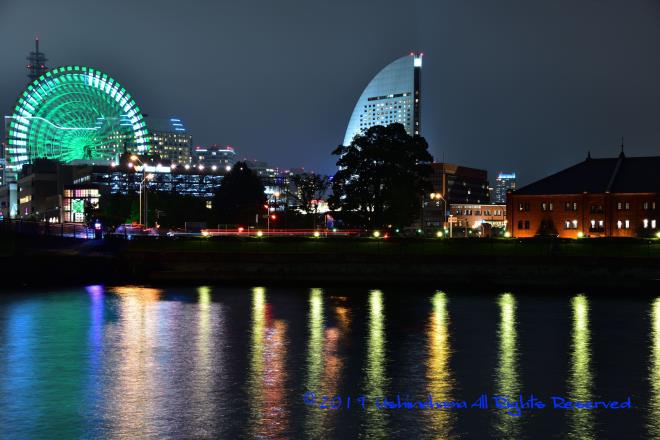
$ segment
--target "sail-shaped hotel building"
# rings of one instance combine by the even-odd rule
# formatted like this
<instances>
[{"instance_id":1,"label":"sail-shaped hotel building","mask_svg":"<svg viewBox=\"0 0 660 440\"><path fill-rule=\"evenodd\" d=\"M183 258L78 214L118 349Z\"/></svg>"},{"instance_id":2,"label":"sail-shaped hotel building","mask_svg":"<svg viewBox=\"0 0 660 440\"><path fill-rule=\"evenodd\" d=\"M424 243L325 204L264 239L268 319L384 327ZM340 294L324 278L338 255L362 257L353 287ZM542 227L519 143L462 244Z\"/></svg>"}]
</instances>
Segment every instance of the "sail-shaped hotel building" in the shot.
<instances>
[{"instance_id":1,"label":"sail-shaped hotel building","mask_svg":"<svg viewBox=\"0 0 660 440\"><path fill-rule=\"evenodd\" d=\"M348 124L343 145L349 145L354 137L372 126L381 125L386 126L393 123L402 123L409 135L420 135L421 131L421 79L422 53L411 53L394 61L385 67L372 79L364 90L356 104Z\"/></svg>"}]
</instances>

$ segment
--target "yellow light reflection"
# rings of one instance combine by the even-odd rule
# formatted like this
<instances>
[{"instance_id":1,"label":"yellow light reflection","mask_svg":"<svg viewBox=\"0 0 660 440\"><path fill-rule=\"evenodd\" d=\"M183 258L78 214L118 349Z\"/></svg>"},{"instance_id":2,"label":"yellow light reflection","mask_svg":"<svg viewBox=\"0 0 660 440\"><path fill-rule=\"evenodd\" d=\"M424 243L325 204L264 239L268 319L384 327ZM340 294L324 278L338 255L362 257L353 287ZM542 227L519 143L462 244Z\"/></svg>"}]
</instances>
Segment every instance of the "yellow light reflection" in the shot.
<instances>
[{"instance_id":1,"label":"yellow light reflection","mask_svg":"<svg viewBox=\"0 0 660 440\"><path fill-rule=\"evenodd\" d=\"M191 406L195 411L195 434L201 436L208 435L209 430L216 422L214 418L214 409L212 404L215 400L213 395L216 391L214 389L214 379L223 366L216 357L214 361L214 351L221 347L212 348L212 338L215 327L212 322L222 323L222 309L218 307L214 308L211 299L211 290L207 285L197 288L198 298L198 319L197 332L195 336L195 366L192 372L193 377Z\"/></svg>"},{"instance_id":2,"label":"yellow light reflection","mask_svg":"<svg viewBox=\"0 0 660 440\"><path fill-rule=\"evenodd\" d=\"M648 425L650 437L660 439L660 297L655 299L652 305L651 316L651 323L652 327L651 336L651 353L649 377L651 397L649 408L649 412Z\"/></svg>"},{"instance_id":3,"label":"yellow light reflection","mask_svg":"<svg viewBox=\"0 0 660 440\"><path fill-rule=\"evenodd\" d=\"M306 438L322 438L327 437L333 428L333 420L337 417L338 411L319 408L324 396L328 397L326 404L331 405L333 397L337 395L340 377L343 366L343 362L339 352L339 348L349 329L350 319L348 308L342 305L334 307L334 314L338 323L337 327L326 327L324 292L320 289L311 289L309 303L309 334L307 368L306 391L311 391L317 394L316 405L308 405L305 421L305 430ZM346 297L329 297L332 303L345 301ZM344 400L341 405L347 405Z\"/></svg>"},{"instance_id":4,"label":"yellow light reflection","mask_svg":"<svg viewBox=\"0 0 660 440\"><path fill-rule=\"evenodd\" d=\"M326 394L326 390L322 388L322 377L324 358L324 313L323 294L320 289L311 289L309 301L309 336L307 362L307 370L306 391L310 391L315 393L320 396ZM307 407L307 414L305 420L305 431L308 438L316 438L321 436L323 420L325 415L328 411L320 408L316 405Z\"/></svg>"},{"instance_id":5,"label":"yellow light reflection","mask_svg":"<svg viewBox=\"0 0 660 440\"><path fill-rule=\"evenodd\" d=\"M385 397L387 383L385 367L386 357L386 344L384 328L384 303L382 291L374 290L369 293L369 306L368 313L369 317L366 349L367 356L364 374L364 388L367 404L363 427L367 438L385 438L387 433L386 427L385 410L377 409L374 404L375 400Z\"/></svg>"},{"instance_id":6,"label":"yellow light reflection","mask_svg":"<svg viewBox=\"0 0 660 440\"><path fill-rule=\"evenodd\" d=\"M518 376L518 357L516 321L516 299L512 293L503 293L499 298L498 303L500 310L500 323L498 331L499 348L498 359L498 366L496 372L496 394L514 401L518 400L522 389ZM522 417L517 417L507 414L507 410L499 409L495 426L499 438L518 438L520 431L520 421Z\"/></svg>"},{"instance_id":7,"label":"yellow light reflection","mask_svg":"<svg viewBox=\"0 0 660 440\"><path fill-rule=\"evenodd\" d=\"M576 295L571 301L573 320L572 331L571 360L568 384L568 394L571 399L577 401L592 401L592 394L593 380L590 365L590 348L589 311L588 299L583 295ZM586 440L595 438L593 412L588 410L569 411L569 432L572 438L578 438Z\"/></svg>"},{"instance_id":8,"label":"yellow light reflection","mask_svg":"<svg viewBox=\"0 0 660 440\"><path fill-rule=\"evenodd\" d=\"M449 335L449 317L447 309L447 298L445 292L436 292L432 298L432 310L427 328L427 334L429 353L427 365L427 378L429 385L429 390L434 402L453 401L452 392L454 381L450 367L451 349ZM428 412L430 430L434 438L449 438L453 429L455 414L454 410L433 409Z\"/></svg>"},{"instance_id":9,"label":"yellow light reflection","mask_svg":"<svg viewBox=\"0 0 660 440\"><path fill-rule=\"evenodd\" d=\"M252 326L249 381L250 425L252 437L261 438L265 437L274 438L285 437L289 429L289 412L287 404L285 387L286 379L285 363L287 350L286 323L281 320L272 320L269 316L265 288L254 288L252 294Z\"/></svg>"},{"instance_id":10,"label":"yellow light reflection","mask_svg":"<svg viewBox=\"0 0 660 440\"><path fill-rule=\"evenodd\" d=\"M159 310L157 302L163 292L158 289L128 286L109 289L120 297L118 315L122 320L107 329L106 336L111 339L118 338L121 349L111 354L111 363L119 370L113 377L108 399L110 417L118 437L130 437L140 432L149 432L148 420L158 417L158 409L153 406L159 391L159 386L154 377L152 367L156 362L155 349L158 339Z\"/></svg>"}]
</instances>

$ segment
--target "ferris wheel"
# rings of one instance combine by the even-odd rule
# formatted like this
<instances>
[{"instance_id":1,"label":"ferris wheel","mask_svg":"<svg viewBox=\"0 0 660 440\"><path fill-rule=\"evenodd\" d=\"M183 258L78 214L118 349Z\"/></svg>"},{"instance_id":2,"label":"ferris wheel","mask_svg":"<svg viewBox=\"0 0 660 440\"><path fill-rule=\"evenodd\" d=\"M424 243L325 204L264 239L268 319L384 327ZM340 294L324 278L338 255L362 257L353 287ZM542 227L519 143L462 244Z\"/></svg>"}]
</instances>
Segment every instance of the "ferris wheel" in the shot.
<instances>
[{"instance_id":1,"label":"ferris wheel","mask_svg":"<svg viewBox=\"0 0 660 440\"><path fill-rule=\"evenodd\" d=\"M37 158L47 158L67 162L80 159L113 159L126 148L131 152L140 154L148 151L148 132L144 118L139 108L129 93L116 81L103 72L82 66L66 66L53 69L33 81L19 97L11 115L7 119L7 148L8 168L18 172L23 165Z\"/></svg>"}]
</instances>

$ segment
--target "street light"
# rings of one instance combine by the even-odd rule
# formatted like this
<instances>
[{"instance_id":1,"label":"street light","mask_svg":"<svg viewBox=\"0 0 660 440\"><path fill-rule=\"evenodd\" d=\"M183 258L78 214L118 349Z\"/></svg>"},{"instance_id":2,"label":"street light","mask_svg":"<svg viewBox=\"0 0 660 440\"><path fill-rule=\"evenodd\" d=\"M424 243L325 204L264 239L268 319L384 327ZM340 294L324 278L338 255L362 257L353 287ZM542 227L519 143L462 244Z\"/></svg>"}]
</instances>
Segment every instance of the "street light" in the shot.
<instances>
[{"instance_id":1,"label":"street light","mask_svg":"<svg viewBox=\"0 0 660 440\"><path fill-rule=\"evenodd\" d=\"M443 228L447 221L447 204L446 200L441 193L431 193L430 195L430 199L432 200L436 199L444 201L443 202Z\"/></svg>"},{"instance_id":2,"label":"street light","mask_svg":"<svg viewBox=\"0 0 660 440\"><path fill-rule=\"evenodd\" d=\"M142 216L143 212L142 205L142 193L144 185L146 180L151 180L155 176L151 173L146 175L144 173L145 166L143 162L139 158L137 155L130 156L130 160L134 162L137 161L142 167L142 171L143 177L140 183L139 188L139 223L142 224ZM146 211L147 203L147 193L145 192L145 227L148 222L148 212ZM132 167L133 163L129 161L129 167Z\"/></svg>"}]
</instances>

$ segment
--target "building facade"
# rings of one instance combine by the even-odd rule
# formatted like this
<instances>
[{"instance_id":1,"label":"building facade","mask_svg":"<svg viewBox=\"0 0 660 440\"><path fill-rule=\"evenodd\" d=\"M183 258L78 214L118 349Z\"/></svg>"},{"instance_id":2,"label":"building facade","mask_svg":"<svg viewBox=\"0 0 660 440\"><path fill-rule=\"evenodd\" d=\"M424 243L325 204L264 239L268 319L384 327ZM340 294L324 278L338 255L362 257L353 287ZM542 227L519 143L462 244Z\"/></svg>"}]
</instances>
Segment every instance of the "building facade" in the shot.
<instances>
[{"instance_id":1,"label":"building facade","mask_svg":"<svg viewBox=\"0 0 660 440\"><path fill-rule=\"evenodd\" d=\"M492 202L498 204L506 204L506 196L508 191L512 191L516 189L516 175L514 171L510 173L499 173L497 178L496 178L494 187L492 193L491 191Z\"/></svg>"},{"instance_id":2,"label":"building facade","mask_svg":"<svg viewBox=\"0 0 660 440\"><path fill-rule=\"evenodd\" d=\"M369 83L362 93L355 106L349 121L345 135L343 145L349 145L355 136L362 133L370 127L378 125L386 126L393 123L402 123L410 136L421 134L421 70L423 53L412 53L394 61L381 70Z\"/></svg>"},{"instance_id":3,"label":"building facade","mask_svg":"<svg viewBox=\"0 0 660 440\"><path fill-rule=\"evenodd\" d=\"M35 159L32 164L24 165L21 175L17 182L18 196L18 202L17 217L21 218L56 222L60 221L61 196L64 186L71 178L71 168L49 159Z\"/></svg>"},{"instance_id":4,"label":"building facade","mask_svg":"<svg viewBox=\"0 0 660 440\"><path fill-rule=\"evenodd\" d=\"M167 160L176 164L191 164L192 135L187 130L180 118L169 118L167 119L148 119L148 125L150 132L150 155L157 155L162 159Z\"/></svg>"},{"instance_id":5,"label":"building facade","mask_svg":"<svg viewBox=\"0 0 660 440\"><path fill-rule=\"evenodd\" d=\"M424 228L445 227L450 214L449 205L465 203L470 204L484 204L490 202L490 197L487 171L459 165L437 162L431 164L432 172L431 176L432 192L423 195L422 223Z\"/></svg>"},{"instance_id":6,"label":"building facade","mask_svg":"<svg viewBox=\"0 0 660 440\"><path fill-rule=\"evenodd\" d=\"M37 159L33 164L25 166L22 175L11 192L11 183L0 188L0 203L2 207L2 216L12 218L12 211L17 218L56 222L83 222L86 206L97 206L101 197L107 194L137 194L142 184L149 192L164 192L200 198L206 201L209 208L215 192L219 188L226 171L196 166L167 164L145 156L140 157L141 165L137 165L127 159L127 154L117 163L104 165L91 163L70 165L47 159Z\"/></svg>"},{"instance_id":7,"label":"building facade","mask_svg":"<svg viewBox=\"0 0 660 440\"><path fill-rule=\"evenodd\" d=\"M465 231L472 230L482 235L487 235L491 228L499 228L504 229L506 226L506 205L500 204L451 204L450 209L452 227Z\"/></svg>"},{"instance_id":8,"label":"building facade","mask_svg":"<svg viewBox=\"0 0 660 440\"><path fill-rule=\"evenodd\" d=\"M514 237L557 236L562 238L655 236L659 230L660 210L660 182L657 178L657 171L660 166L660 157L626 157L623 152L616 158L593 159L589 155L585 161L507 194L507 231Z\"/></svg>"},{"instance_id":9,"label":"building facade","mask_svg":"<svg viewBox=\"0 0 660 440\"><path fill-rule=\"evenodd\" d=\"M211 167L215 166L218 169L229 171L237 161L236 157L236 153L233 147L229 146L213 145L209 146L195 146L192 153L192 162L196 165L202 165L206 167Z\"/></svg>"},{"instance_id":10,"label":"building facade","mask_svg":"<svg viewBox=\"0 0 660 440\"><path fill-rule=\"evenodd\" d=\"M13 219L18 216L18 183L14 181L15 182L9 182L1 186L0 187L0 220Z\"/></svg>"}]
</instances>

